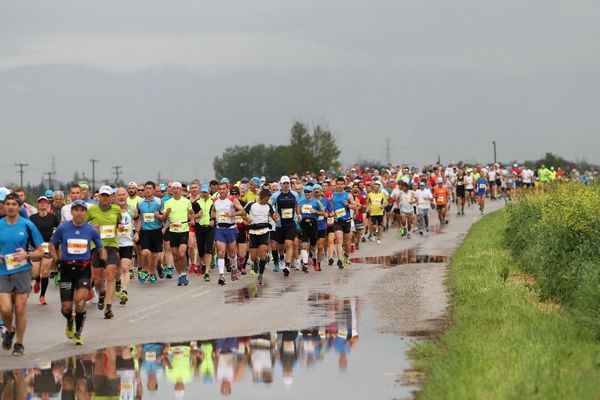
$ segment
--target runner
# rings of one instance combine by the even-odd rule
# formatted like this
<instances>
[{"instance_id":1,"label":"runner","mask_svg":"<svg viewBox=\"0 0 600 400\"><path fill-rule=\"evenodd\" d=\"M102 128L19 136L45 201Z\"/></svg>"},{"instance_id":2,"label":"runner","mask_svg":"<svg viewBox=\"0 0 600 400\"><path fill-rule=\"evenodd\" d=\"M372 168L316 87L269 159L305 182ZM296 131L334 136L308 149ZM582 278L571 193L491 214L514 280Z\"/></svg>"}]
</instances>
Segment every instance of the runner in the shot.
<instances>
[{"instance_id":1,"label":"runner","mask_svg":"<svg viewBox=\"0 0 600 400\"><path fill-rule=\"evenodd\" d=\"M335 215L334 229L336 242L336 250L338 258L337 265L339 269L343 269L345 264L351 264L344 250L349 250L349 246L351 227L351 222L350 209L358 209L358 205L355 201L353 195L344 190L345 180L342 176L336 179L336 190L333 192L332 203ZM333 259L329 258L329 265L333 265Z\"/></svg>"},{"instance_id":2,"label":"runner","mask_svg":"<svg viewBox=\"0 0 600 400\"><path fill-rule=\"evenodd\" d=\"M421 181L419 184L418 190L414 193L417 199L417 208L418 224L419 234L422 235L424 231L429 231L429 213L430 207L435 208L434 200L433 196L431 192L426 186L425 182Z\"/></svg>"},{"instance_id":3,"label":"runner","mask_svg":"<svg viewBox=\"0 0 600 400\"><path fill-rule=\"evenodd\" d=\"M302 265L302 271L308 273L309 248L313 257L313 268L316 272L320 270L317 263L317 251L316 246L318 239L318 218L322 216L324 217L327 213L322 203L317 200L313 197L313 185L306 185L303 189L304 197L298 201L297 211L301 218L300 222L301 232L301 244L300 257Z\"/></svg>"},{"instance_id":4,"label":"runner","mask_svg":"<svg viewBox=\"0 0 600 400\"><path fill-rule=\"evenodd\" d=\"M269 217L276 221L278 218L273 207L268 203L271 196L270 190L262 189L259 193L258 200L249 202L244 209L247 214L246 220L249 224L249 237L250 257L254 265L258 267L258 276L257 281L259 285L263 284L263 277L268 258L268 252L270 240L270 228L271 226Z\"/></svg>"},{"instance_id":5,"label":"runner","mask_svg":"<svg viewBox=\"0 0 600 400\"><path fill-rule=\"evenodd\" d=\"M444 184L443 178L437 178L437 184L433 190L433 196L434 196L439 220L441 225L447 224L449 222L447 218L448 189Z\"/></svg>"},{"instance_id":6,"label":"runner","mask_svg":"<svg viewBox=\"0 0 600 400\"><path fill-rule=\"evenodd\" d=\"M138 219L137 205L129 206L127 199L127 191L121 187L116 190L115 200L121 211L121 217L118 234L119 248L120 274L116 282L116 293L120 300L120 305L126 305L128 298L128 292L130 277L129 272L133 264L132 259L133 257L134 243L133 237L134 233L134 221ZM156 284L157 280L156 275L150 275L150 282Z\"/></svg>"},{"instance_id":7,"label":"runner","mask_svg":"<svg viewBox=\"0 0 600 400\"><path fill-rule=\"evenodd\" d=\"M38 207L38 212L31 216L31 221L39 230L44 242L42 245L44 252L44 256L39 260L32 260L32 275L35 280L34 289L35 294L40 293L39 302L40 305L47 305L45 297L49 281L49 271L52 266L53 262L49 252L49 242L54 230L59 226L59 221L57 216L49 213L50 205L49 198L42 196L37 199Z\"/></svg>"},{"instance_id":8,"label":"runner","mask_svg":"<svg viewBox=\"0 0 600 400\"><path fill-rule=\"evenodd\" d=\"M381 184L378 180L372 183L372 191L367 195L368 208L371 224L371 234L374 234L376 238L377 244L381 244L381 236L383 225L384 210L387 206L387 198L381 191Z\"/></svg>"},{"instance_id":9,"label":"runner","mask_svg":"<svg viewBox=\"0 0 600 400\"><path fill-rule=\"evenodd\" d=\"M93 248L91 254L92 275L94 286L98 292L98 310L104 310L104 318L109 319L113 318L112 303L115 291L115 281L117 273L118 255L119 244L117 236L118 227L122 218L119 206L112 204L112 188L106 185L99 188L99 203L89 206L87 215L88 223L95 227L100 232L100 236L106 250L106 262L101 262L102 258L96 248Z\"/></svg>"},{"instance_id":10,"label":"runner","mask_svg":"<svg viewBox=\"0 0 600 400\"><path fill-rule=\"evenodd\" d=\"M402 232L402 236L406 235L407 238L410 239L414 213L414 207L418 201L413 190L409 189L409 185L406 181L401 181L400 185L401 191L399 198L400 218L400 223Z\"/></svg>"},{"instance_id":11,"label":"runner","mask_svg":"<svg viewBox=\"0 0 600 400\"><path fill-rule=\"evenodd\" d=\"M275 210L279 216L276 231L277 238L281 254L281 246L285 244L285 264L283 269L283 273L285 277L289 276L290 269L294 253L294 241L296 237L296 217L298 198L298 194L290 190L291 184L291 179L287 176L282 176L280 180L281 190L272 195L271 202Z\"/></svg>"},{"instance_id":12,"label":"runner","mask_svg":"<svg viewBox=\"0 0 600 400\"><path fill-rule=\"evenodd\" d=\"M144 198L136 205L137 213L140 217L135 220L135 228L134 241L139 242L142 250L140 263L142 270L138 272L138 281L143 284L151 276L156 276L157 272L157 268L163 268L159 264L161 260L161 254L163 250L163 226L161 213L162 203L161 199L155 196L156 188L157 187L153 181L147 181L144 185Z\"/></svg>"},{"instance_id":13,"label":"runner","mask_svg":"<svg viewBox=\"0 0 600 400\"><path fill-rule=\"evenodd\" d=\"M24 355L23 341L26 328L26 305L28 294L31 289L31 258L38 259L42 257L44 253L42 246L43 239L40 233L33 223L19 215L20 205L18 195L13 193L6 195L4 201L4 209L6 216L0 220L0 316L5 326L2 336L2 348L9 351L16 333L16 339L12 353L15 357ZM35 249L28 252L29 247Z\"/></svg>"},{"instance_id":14,"label":"runner","mask_svg":"<svg viewBox=\"0 0 600 400\"><path fill-rule=\"evenodd\" d=\"M99 255L98 264L101 269L107 266L107 253L99 232L91 225L86 224L87 204L81 200L76 200L71 205L72 220L60 225L51 238L50 254L53 260L58 263L60 258L59 268L61 273L60 293L61 303L61 312L67 321L65 333L68 339L73 339L75 344L79 345L83 344L82 331L86 316L85 302L91 289L91 244L95 245L94 251Z\"/></svg>"},{"instance_id":15,"label":"runner","mask_svg":"<svg viewBox=\"0 0 600 400\"><path fill-rule=\"evenodd\" d=\"M82 199L82 192L81 187L77 184L73 184L70 188L69 195L71 203L63 206L60 212L60 218L62 223L72 220L71 207L73 202L76 200ZM87 202L86 205L87 207Z\"/></svg>"},{"instance_id":16,"label":"runner","mask_svg":"<svg viewBox=\"0 0 600 400\"><path fill-rule=\"evenodd\" d=\"M241 275L246 275L246 267L248 251L247 243L248 241L248 226L245 220L240 216L235 216L236 227L238 231L236 240L237 246L237 267ZM243 208L247 203L240 199L241 195L240 189L235 186L230 189L230 195L238 199L238 200Z\"/></svg>"},{"instance_id":17,"label":"runner","mask_svg":"<svg viewBox=\"0 0 600 400\"><path fill-rule=\"evenodd\" d=\"M204 273L204 281L210 281L210 277L209 272L211 265L214 244L215 228L214 222L211 217L213 205L213 201L210 197L210 190L209 185L203 184L200 189L200 196L196 201L192 203L192 207L195 214L195 233L199 259L202 263L200 273Z\"/></svg>"},{"instance_id":18,"label":"runner","mask_svg":"<svg viewBox=\"0 0 600 400\"><path fill-rule=\"evenodd\" d=\"M325 249L327 241L328 231L328 219L333 216L333 208L330 201L325 197L323 195L322 190L322 186L316 183L313 187L314 198L321 204L326 212L325 215L319 215L317 222L318 233L317 250L317 262L315 268L316 271L321 270L321 262L325 255ZM331 220L333 223L333 218Z\"/></svg>"},{"instance_id":19,"label":"runner","mask_svg":"<svg viewBox=\"0 0 600 400\"><path fill-rule=\"evenodd\" d=\"M464 208L466 200L465 177L464 172L461 167L457 172L455 185L457 210L457 215L464 215Z\"/></svg>"},{"instance_id":20,"label":"runner","mask_svg":"<svg viewBox=\"0 0 600 400\"><path fill-rule=\"evenodd\" d=\"M181 182L172 182L172 191L173 197L168 200L164 203L164 212L162 217L163 223L169 221L169 239L175 267L179 275L177 286L187 286L189 282L186 271L187 255L187 247L189 236L189 220L194 220L194 214L190 200L182 196L182 192L183 188Z\"/></svg>"},{"instance_id":21,"label":"runner","mask_svg":"<svg viewBox=\"0 0 600 400\"><path fill-rule=\"evenodd\" d=\"M245 212L238 199L229 195L228 183L223 181L219 184L218 191L218 196L214 201L211 217L217 226L215 232L215 238L217 253L217 264L219 272L219 276L218 285L225 285L225 257L227 252L231 265L231 277L232 281L238 280L238 271L236 265L237 258L236 253L236 248L237 230L235 220L235 216L244 216Z\"/></svg>"},{"instance_id":22,"label":"runner","mask_svg":"<svg viewBox=\"0 0 600 400\"><path fill-rule=\"evenodd\" d=\"M477 187L476 193L477 201L481 215L485 214L484 213L485 201L486 195L489 189L489 185L487 180L483 175L477 179L476 184L476 189Z\"/></svg>"}]
</instances>

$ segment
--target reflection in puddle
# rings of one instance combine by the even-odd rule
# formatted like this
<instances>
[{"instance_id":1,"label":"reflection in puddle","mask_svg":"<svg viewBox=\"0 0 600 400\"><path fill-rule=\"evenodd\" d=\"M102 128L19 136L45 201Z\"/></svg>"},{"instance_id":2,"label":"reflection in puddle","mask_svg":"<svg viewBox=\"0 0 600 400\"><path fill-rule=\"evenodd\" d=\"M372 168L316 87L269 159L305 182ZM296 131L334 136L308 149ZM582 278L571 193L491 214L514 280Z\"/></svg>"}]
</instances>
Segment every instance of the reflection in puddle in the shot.
<instances>
[{"instance_id":1,"label":"reflection in puddle","mask_svg":"<svg viewBox=\"0 0 600 400\"><path fill-rule=\"evenodd\" d=\"M358 347L358 317L360 302L354 298L338 298L322 293L311 293L308 299L309 304L314 304L328 311L330 317L326 323L300 330L284 330L250 336L165 343L147 343L130 346L118 346L101 349L91 353L50 362L41 362L31 368L0 372L0 399L14 399L59 397L67 399L112 398L129 399L186 397L191 398L214 395L244 394L253 398L265 395L259 388L271 388L277 398L293 396L304 398L306 387L335 387L336 379L345 379L350 370L350 354ZM351 380L360 384L361 371ZM356 361L357 370L363 365L364 361ZM300 382L292 387L298 392L288 392L294 382Z\"/></svg>"},{"instance_id":2,"label":"reflection in puddle","mask_svg":"<svg viewBox=\"0 0 600 400\"><path fill-rule=\"evenodd\" d=\"M296 288L296 284L291 284L286 286L270 289L267 282L261 286L260 286L254 282L244 287L239 289L226 290L224 296L226 304L244 304L256 298L277 298L286 293L290 292L294 292Z\"/></svg>"},{"instance_id":3,"label":"reflection in puddle","mask_svg":"<svg viewBox=\"0 0 600 400\"><path fill-rule=\"evenodd\" d=\"M423 255L418 253L416 247L414 248L408 249L389 256L380 256L364 257L350 258L351 262L355 263L374 264L388 267L400 265L430 263L446 263L448 260L448 256Z\"/></svg>"}]
</instances>

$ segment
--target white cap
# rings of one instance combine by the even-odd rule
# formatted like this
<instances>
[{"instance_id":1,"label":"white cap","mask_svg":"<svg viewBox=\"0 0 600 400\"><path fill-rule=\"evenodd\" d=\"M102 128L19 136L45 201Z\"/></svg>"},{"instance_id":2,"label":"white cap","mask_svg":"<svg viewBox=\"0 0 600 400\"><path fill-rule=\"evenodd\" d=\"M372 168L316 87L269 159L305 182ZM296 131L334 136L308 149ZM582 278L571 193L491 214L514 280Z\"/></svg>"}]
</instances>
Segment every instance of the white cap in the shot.
<instances>
[{"instance_id":1,"label":"white cap","mask_svg":"<svg viewBox=\"0 0 600 400\"><path fill-rule=\"evenodd\" d=\"M111 187L107 185L103 185L105 186L101 186L99 190L99 194L113 195L113 191Z\"/></svg>"},{"instance_id":2,"label":"white cap","mask_svg":"<svg viewBox=\"0 0 600 400\"><path fill-rule=\"evenodd\" d=\"M176 181L177 182L173 182L171 187L174 188L176 187L183 188L181 183Z\"/></svg>"},{"instance_id":3,"label":"white cap","mask_svg":"<svg viewBox=\"0 0 600 400\"><path fill-rule=\"evenodd\" d=\"M280 182L281 183L283 183L281 184L288 182L286 183L290 183L291 182L289 176L285 175L281 177Z\"/></svg>"},{"instance_id":4,"label":"white cap","mask_svg":"<svg viewBox=\"0 0 600 400\"><path fill-rule=\"evenodd\" d=\"M516 163L512 165L514 166L512 167L518 167L518 164Z\"/></svg>"},{"instance_id":5,"label":"white cap","mask_svg":"<svg viewBox=\"0 0 600 400\"><path fill-rule=\"evenodd\" d=\"M134 186L138 187L137 186L136 182L132 181L128 183L128 186Z\"/></svg>"}]
</instances>

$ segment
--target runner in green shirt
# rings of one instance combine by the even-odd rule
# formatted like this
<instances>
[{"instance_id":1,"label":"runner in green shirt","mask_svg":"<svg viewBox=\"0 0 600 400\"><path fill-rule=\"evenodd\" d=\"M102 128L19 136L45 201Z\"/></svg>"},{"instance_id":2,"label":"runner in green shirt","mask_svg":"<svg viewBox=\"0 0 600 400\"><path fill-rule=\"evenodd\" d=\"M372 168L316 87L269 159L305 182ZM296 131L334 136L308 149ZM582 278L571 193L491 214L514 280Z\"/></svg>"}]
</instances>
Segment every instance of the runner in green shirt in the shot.
<instances>
[{"instance_id":1,"label":"runner in green shirt","mask_svg":"<svg viewBox=\"0 0 600 400\"><path fill-rule=\"evenodd\" d=\"M97 228L107 252L107 260L105 264L100 262L100 258L97 249L92 249L92 276L95 287L99 294L98 307L102 311L106 307L104 314L105 319L111 319L114 315L112 311L112 302L115 291L115 281L117 273L117 266L119 262L118 253L119 244L118 239L119 224L121 220L121 212L119 206L112 204L113 196L113 189L109 186L102 186L99 191L99 204L89 206L87 216L87 222Z\"/></svg>"}]
</instances>

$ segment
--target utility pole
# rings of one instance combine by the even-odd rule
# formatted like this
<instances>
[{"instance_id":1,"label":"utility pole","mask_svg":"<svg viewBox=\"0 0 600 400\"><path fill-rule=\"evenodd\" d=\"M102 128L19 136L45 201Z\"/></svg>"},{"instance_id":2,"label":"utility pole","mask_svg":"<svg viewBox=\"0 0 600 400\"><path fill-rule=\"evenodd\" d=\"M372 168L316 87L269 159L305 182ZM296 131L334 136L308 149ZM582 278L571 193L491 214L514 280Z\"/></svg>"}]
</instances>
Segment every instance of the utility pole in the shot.
<instances>
[{"instance_id":1,"label":"utility pole","mask_svg":"<svg viewBox=\"0 0 600 400\"><path fill-rule=\"evenodd\" d=\"M493 153L494 159L494 163L497 163L496 146L496 141L492 141L493 147Z\"/></svg>"},{"instance_id":2,"label":"utility pole","mask_svg":"<svg viewBox=\"0 0 600 400\"><path fill-rule=\"evenodd\" d=\"M160 185L161 181L161 174L159 170L158 174L157 179L158 177L157 181L157 185Z\"/></svg>"},{"instance_id":3,"label":"utility pole","mask_svg":"<svg viewBox=\"0 0 600 400\"><path fill-rule=\"evenodd\" d=\"M90 161L92 164L92 184L91 193L95 193L95 164L100 161L96 159L90 159Z\"/></svg>"},{"instance_id":4,"label":"utility pole","mask_svg":"<svg viewBox=\"0 0 600 400\"><path fill-rule=\"evenodd\" d=\"M388 138L386 138L386 163L390 163L390 139Z\"/></svg>"},{"instance_id":5,"label":"utility pole","mask_svg":"<svg viewBox=\"0 0 600 400\"><path fill-rule=\"evenodd\" d=\"M43 175L47 175L48 177L48 188L51 189L52 189L52 183L53 179L52 178L54 174L55 176L55 172L50 171L48 172L44 172Z\"/></svg>"},{"instance_id":6,"label":"utility pole","mask_svg":"<svg viewBox=\"0 0 600 400\"><path fill-rule=\"evenodd\" d=\"M29 165L26 163L15 163L14 165L19 167L20 181L20 187L23 188L23 183L24 167L26 167Z\"/></svg>"},{"instance_id":7,"label":"utility pole","mask_svg":"<svg viewBox=\"0 0 600 400\"><path fill-rule=\"evenodd\" d=\"M122 168L122 166L113 166L112 168L115 170L114 173L116 176L115 180L115 184L118 184L119 178Z\"/></svg>"}]
</instances>

